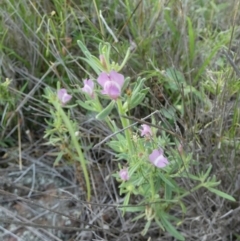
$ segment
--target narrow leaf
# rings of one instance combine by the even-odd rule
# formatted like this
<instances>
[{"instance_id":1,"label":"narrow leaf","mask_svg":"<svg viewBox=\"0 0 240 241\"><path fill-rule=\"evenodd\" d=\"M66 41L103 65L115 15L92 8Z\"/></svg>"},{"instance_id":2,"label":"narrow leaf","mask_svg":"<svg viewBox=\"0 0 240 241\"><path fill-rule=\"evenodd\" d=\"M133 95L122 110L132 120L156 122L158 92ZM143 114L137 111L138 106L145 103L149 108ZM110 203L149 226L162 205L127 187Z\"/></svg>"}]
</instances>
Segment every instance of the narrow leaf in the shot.
<instances>
[{"instance_id":1,"label":"narrow leaf","mask_svg":"<svg viewBox=\"0 0 240 241\"><path fill-rule=\"evenodd\" d=\"M76 102L85 109L91 111L95 111L95 109L90 105L85 102L81 101L82 100L77 100Z\"/></svg>"},{"instance_id":2,"label":"narrow leaf","mask_svg":"<svg viewBox=\"0 0 240 241\"><path fill-rule=\"evenodd\" d=\"M162 212L161 219L162 223L164 227L165 227L167 231L177 239L182 241L186 240L185 239L176 229L167 219L166 214L165 216Z\"/></svg>"},{"instance_id":3,"label":"narrow leaf","mask_svg":"<svg viewBox=\"0 0 240 241\"><path fill-rule=\"evenodd\" d=\"M234 202L236 201L235 198L234 198L231 196L225 193L214 188L208 187L208 190L213 193L217 194L218 196L222 197L231 201L235 201Z\"/></svg>"},{"instance_id":4,"label":"narrow leaf","mask_svg":"<svg viewBox=\"0 0 240 241\"><path fill-rule=\"evenodd\" d=\"M159 176L164 182L165 183L169 186L173 188L174 190L175 187L168 178L166 178L164 174L160 172L159 171Z\"/></svg>"},{"instance_id":5,"label":"narrow leaf","mask_svg":"<svg viewBox=\"0 0 240 241\"><path fill-rule=\"evenodd\" d=\"M146 223L144 228L141 233L142 236L145 236L147 233L151 224L151 220L148 220Z\"/></svg>"},{"instance_id":6,"label":"narrow leaf","mask_svg":"<svg viewBox=\"0 0 240 241\"><path fill-rule=\"evenodd\" d=\"M108 106L99 113L96 117L97 119L102 120L104 119L109 115L113 108L115 104L115 102L113 99Z\"/></svg>"}]
</instances>

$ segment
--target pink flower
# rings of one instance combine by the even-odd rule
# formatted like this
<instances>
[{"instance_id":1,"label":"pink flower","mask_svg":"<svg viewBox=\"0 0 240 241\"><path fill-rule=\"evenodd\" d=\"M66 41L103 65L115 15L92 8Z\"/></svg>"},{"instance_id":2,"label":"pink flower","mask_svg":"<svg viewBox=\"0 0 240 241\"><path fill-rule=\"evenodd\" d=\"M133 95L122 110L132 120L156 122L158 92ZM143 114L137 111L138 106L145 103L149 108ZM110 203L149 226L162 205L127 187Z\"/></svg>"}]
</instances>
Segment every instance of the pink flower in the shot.
<instances>
[{"instance_id":1,"label":"pink flower","mask_svg":"<svg viewBox=\"0 0 240 241\"><path fill-rule=\"evenodd\" d=\"M141 130L141 136L145 136L148 137L152 136L152 131L150 127L151 126L149 126L145 124L144 124L140 126L144 129Z\"/></svg>"},{"instance_id":2,"label":"pink flower","mask_svg":"<svg viewBox=\"0 0 240 241\"><path fill-rule=\"evenodd\" d=\"M128 169L126 168L124 168L120 170L119 173L120 178L124 181L129 180Z\"/></svg>"},{"instance_id":3,"label":"pink flower","mask_svg":"<svg viewBox=\"0 0 240 241\"><path fill-rule=\"evenodd\" d=\"M62 104L63 105L64 105L71 100L72 96L68 94L66 89L61 89L59 90L58 90L57 94L58 98Z\"/></svg>"},{"instance_id":4,"label":"pink flower","mask_svg":"<svg viewBox=\"0 0 240 241\"><path fill-rule=\"evenodd\" d=\"M82 91L90 95L92 99L93 97L94 99L94 83L91 79L87 80L88 79L84 80L84 88L83 86Z\"/></svg>"},{"instance_id":5,"label":"pink flower","mask_svg":"<svg viewBox=\"0 0 240 241\"><path fill-rule=\"evenodd\" d=\"M112 99L116 100L121 94L121 90L124 83L124 76L112 70L110 73L106 73L104 72L100 74L97 80L97 81L102 87L103 88L102 93L107 95Z\"/></svg>"},{"instance_id":6,"label":"pink flower","mask_svg":"<svg viewBox=\"0 0 240 241\"><path fill-rule=\"evenodd\" d=\"M164 168L167 164L168 166L169 162L163 155L163 150L161 149L156 149L149 155L149 159L152 164L159 168Z\"/></svg>"}]
</instances>

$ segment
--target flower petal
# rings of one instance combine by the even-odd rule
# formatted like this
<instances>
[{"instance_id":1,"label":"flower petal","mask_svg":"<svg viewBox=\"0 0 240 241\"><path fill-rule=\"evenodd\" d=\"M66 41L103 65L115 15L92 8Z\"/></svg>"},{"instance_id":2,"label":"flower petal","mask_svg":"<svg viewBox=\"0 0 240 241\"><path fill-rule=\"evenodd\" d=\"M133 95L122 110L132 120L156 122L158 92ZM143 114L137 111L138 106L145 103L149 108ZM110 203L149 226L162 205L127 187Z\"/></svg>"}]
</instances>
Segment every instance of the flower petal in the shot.
<instances>
[{"instance_id":1,"label":"flower petal","mask_svg":"<svg viewBox=\"0 0 240 241\"><path fill-rule=\"evenodd\" d=\"M63 95L67 93L66 89L59 89L57 93L58 99L61 100Z\"/></svg>"},{"instance_id":2,"label":"flower petal","mask_svg":"<svg viewBox=\"0 0 240 241\"><path fill-rule=\"evenodd\" d=\"M162 149L159 148L159 149L152 150L154 151L149 155L150 161L154 161L159 155L163 155L163 153Z\"/></svg>"},{"instance_id":3,"label":"flower petal","mask_svg":"<svg viewBox=\"0 0 240 241\"><path fill-rule=\"evenodd\" d=\"M66 93L66 94L63 95L62 99L62 103L65 104L71 100L72 96Z\"/></svg>"},{"instance_id":4,"label":"flower petal","mask_svg":"<svg viewBox=\"0 0 240 241\"><path fill-rule=\"evenodd\" d=\"M150 127L151 126L149 126L145 124L144 124L140 126L144 129L141 130L141 136L146 136L147 137L152 136L152 131Z\"/></svg>"},{"instance_id":5,"label":"flower petal","mask_svg":"<svg viewBox=\"0 0 240 241\"><path fill-rule=\"evenodd\" d=\"M116 100L121 94L121 90L117 83L110 81L109 81L105 83L104 88L102 92L102 94L106 94L107 95L112 99Z\"/></svg>"},{"instance_id":6,"label":"flower petal","mask_svg":"<svg viewBox=\"0 0 240 241\"><path fill-rule=\"evenodd\" d=\"M168 159L167 161L167 157L166 159L163 155L161 155L156 159L155 159L153 164L157 167L160 168L162 168L169 164Z\"/></svg>"},{"instance_id":7,"label":"flower petal","mask_svg":"<svg viewBox=\"0 0 240 241\"><path fill-rule=\"evenodd\" d=\"M94 83L91 79L87 80L88 79L84 80L84 87L82 88L82 92L83 91L88 94L93 98L94 96L94 89L93 91L94 87Z\"/></svg>"},{"instance_id":8,"label":"flower petal","mask_svg":"<svg viewBox=\"0 0 240 241\"><path fill-rule=\"evenodd\" d=\"M108 81L110 81L110 78L108 74L104 72L102 72L97 79L97 82L104 88L105 83Z\"/></svg>"},{"instance_id":9,"label":"flower petal","mask_svg":"<svg viewBox=\"0 0 240 241\"><path fill-rule=\"evenodd\" d=\"M124 76L121 74L117 73L117 72L112 70L109 75L111 80L112 81L116 82L120 87L120 89L121 89L124 83Z\"/></svg>"},{"instance_id":10,"label":"flower petal","mask_svg":"<svg viewBox=\"0 0 240 241\"><path fill-rule=\"evenodd\" d=\"M85 79L84 81L84 85L88 85L92 90L94 88L94 84L93 80L89 79Z\"/></svg>"},{"instance_id":11,"label":"flower petal","mask_svg":"<svg viewBox=\"0 0 240 241\"><path fill-rule=\"evenodd\" d=\"M57 94L58 98L62 104L63 105L64 105L71 100L72 96L68 94L66 89L61 89L59 90L58 90Z\"/></svg>"},{"instance_id":12,"label":"flower petal","mask_svg":"<svg viewBox=\"0 0 240 241\"><path fill-rule=\"evenodd\" d=\"M121 94L121 90L124 83L124 76L120 74L113 70L109 73L110 74L103 72L101 73L98 78L97 81L102 87L103 89L102 93L108 95L109 95L109 97L113 99L117 99Z\"/></svg>"},{"instance_id":13,"label":"flower petal","mask_svg":"<svg viewBox=\"0 0 240 241\"><path fill-rule=\"evenodd\" d=\"M124 168L120 170L119 173L120 178L124 181L129 180L129 178L128 169L126 168Z\"/></svg>"},{"instance_id":14,"label":"flower petal","mask_svg":"<svg viewBox=\"0 0 240 241\"><path fill-rule=\"evenodd\" d=\"M163 152L162 149L156 149L149 155L149 159L152 164L159 168L162 168L169 164L169 162L167 158L163 156Z\"/></svg>"}]
</instances>

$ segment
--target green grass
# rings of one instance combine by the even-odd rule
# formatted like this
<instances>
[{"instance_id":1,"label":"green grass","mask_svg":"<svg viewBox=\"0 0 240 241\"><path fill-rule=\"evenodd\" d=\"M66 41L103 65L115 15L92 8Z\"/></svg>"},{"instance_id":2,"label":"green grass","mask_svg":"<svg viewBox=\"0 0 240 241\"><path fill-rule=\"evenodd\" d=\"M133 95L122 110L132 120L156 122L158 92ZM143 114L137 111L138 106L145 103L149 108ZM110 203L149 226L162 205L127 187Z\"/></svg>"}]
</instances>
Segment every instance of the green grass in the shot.
<instances>
[{"instance_id":1,"label":"green grass","mask_svg":"<svg viewBox=\"0 0 240 241\"><path fill-rule=\"evenodd\" d=\"M90 67L82 60L84 56L76 41L81 40L95 57L99 57L98 47L101 42L109 42L112 47L112 60L120 64L128 48L132 48L128 62L122 72L126 76L130 76L130 85L139 77L146 78L145 86L150 87L150 93L141 105L130 112L136 118L143 118L155 110L159 110L161 116L156 118L167 129L180 135L184 141L183 146L186 152L191 152L198 163L192 170L198 172L205 170L210 162L213 166L213 173L222 181L221 190L235 196L239 166L239 95L240 89L238 72L234 68L238 68L239 52L238 35L239 1L207 1L199 0L189 1L171 0L167 1L117 0L92 1L60 0L45 1L23 0L18 3L14 0L3 0L0 4L0 136L0 148L5 152L10 148L16 148L29 142L25 131L30 130L34 136L34 142L44 144L48 140L42 140L47 123L51 118L50 110L51 106L43 96L45 86L55 90L59 81L63 88L74 89L74 98L84 100L84 96L78 91L83 85L83 79L97 77ZM82 134L86 146L102 140L108 131L104 125L100 127L95 123L92 135L85 130ZM91 115L76 107L70 114L81 123L91 122ZM228 203L215 200L223 213L228 211ZM201 199L197 205L207 209L212 203ZM18 120L21 124L21 141L19 141ZM3 87L6 78L10 78L11 84ZM197 193L189 202L198 200ZM185 186L191 185L181 180ZM238 232L232 229L233 234ZM48 149L54 148L48 145Z\"/></svg>"}]
</instances>

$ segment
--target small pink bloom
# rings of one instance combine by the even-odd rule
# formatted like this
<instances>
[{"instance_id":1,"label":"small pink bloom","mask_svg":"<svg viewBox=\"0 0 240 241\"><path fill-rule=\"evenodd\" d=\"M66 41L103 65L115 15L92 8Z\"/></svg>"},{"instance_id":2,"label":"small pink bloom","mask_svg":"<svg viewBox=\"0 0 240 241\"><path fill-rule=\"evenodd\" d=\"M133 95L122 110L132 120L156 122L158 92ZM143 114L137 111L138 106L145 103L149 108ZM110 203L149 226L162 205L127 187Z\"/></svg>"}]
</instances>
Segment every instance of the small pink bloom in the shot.
<instances>
[{"instance_id":1,"label":"small pink bloom","mask_svg":"<svg viewBox=\"0 0 240 241\"><path fill-rule=\"evenodd\" d=\"M141 136L145 136L148 137L152 136L152 131L150 127L151 126L149 126L145 124L144 124L142 125L141 125L143 129L141 131Z\"/></svg>"},{"instance_id":2,"label":"small pink bloom","mask_svg":"<svg viewBox=\"0 0 240 241\"><path fill-rule=\"evenodd\" d=\"M126 168L124 168L120 170L119 173L120 178L124 181L130 180L129 179L128 169Z\"/></svg>"},{"instance_id":3,"label":"small pink bloom","mask_svg":"<svg viewBox=\"0 0 240 241\"><path fill-rule=\"evenodd\" d=\"M87 80L88 79L84 80L84 87L82 88L82 92L83 91L91 96L91 98L94 98L94 83L91 79Z\"/></svg>"},{"instance_id":4,"label":"small pink bloom","mask_svg":"<svg viewBox=\"0 0 240 241\"><path fill-rule=\"evenodd\" d=\"M62 104L63 105L64 105L71 100L72 96L68 94L66 89L61 89L59 90L58 90L57 94L58 98Z\"/></svg>"},{"instance_id":5,"label":"small pink bloom","mask_svg":"<svg viewBox=\"0 0 240 241\"><path fill-rule=\"evenodd\" d=\"M102 87L103 88L102 93L107 95L112 99L116 100L121 94L121 90L124 83L124 76L112 70L110 73L106 73L104 72L100 74L97 80L97 81Z\"/></svg>"},{"instance_id":6,"label":"small pink bloom","mask_svg":"<svg viewBox=\"0 0 240 241\"><path fill-rule=\"evenodd\" d=\"M156 149L149 155L149 159L152 164L159 168L164 168L167 164L168 166L169 162L163 155L163 150L161 149Z\"/></svg>"}]
</instances>

